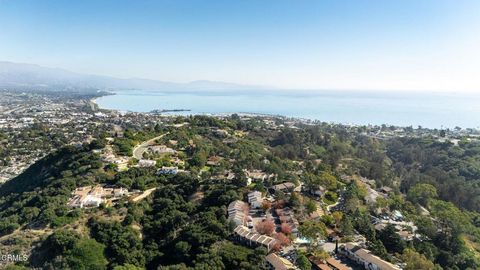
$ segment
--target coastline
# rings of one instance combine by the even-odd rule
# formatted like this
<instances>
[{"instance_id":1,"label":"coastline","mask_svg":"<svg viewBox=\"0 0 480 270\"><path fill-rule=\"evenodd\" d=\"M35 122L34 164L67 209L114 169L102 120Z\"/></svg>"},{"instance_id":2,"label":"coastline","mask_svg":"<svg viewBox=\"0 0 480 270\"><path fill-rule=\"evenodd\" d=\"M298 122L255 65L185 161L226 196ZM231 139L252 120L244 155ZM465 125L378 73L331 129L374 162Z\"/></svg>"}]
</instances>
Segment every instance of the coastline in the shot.
<instances>
[{"instance_id":1,"label":"coastline","mask_svg":"<svg viewBox=\"0 0 480 270\"><path fill-rule=\"evenodd\" d=\"M353 126L362 126L352 123L348 124L346 123L328 122L312 119L303 118L297 117L293 117L284 115L276 114L255 113L249 112L223 113L211 113L206 112L202 113L192 113L188 115L202 115L216 117L228 117L232 115L236 114L243 117L253 117L276 118L286 120L296 121L300 122L304 124L310 125L314 123L324 123L340 125ZM125 111L117 109L103 108L98 104L97 99L107 95L103 95L92 98L88 100L89 104L94 110L114 112L121 113L132 113L147 114L151 114L151 112L139 112L127 110ZM177 113L178 112L190 112L191 110L171 110L158 114L165 117L185 116L185 114ZM116 93L109 92L113 95L116 95Z\"/></svg>"},{"instance_id":2,"label":"coastline","mask_svg":"<svg viewBox=\"0 0 480 270\"><path fill-rule=\"evenodd\" d=\"M458 101L455 107L443 105L448 99L441 98L425 105L420 98L406 98L400 101L389 96L371 97L359 97L358 94L352 97L341 95L334 97L292 97L264 95L258 94L254 96L243 95L229 96L220 95L216 96L208 95L203 96L200 91L192 95L158 92L152 96L147 92L138 91L133 93L110 93L91 98L91 103L97 110L114 111L122 113L156 113L167 116L205 115L223 117L235 114L246 116L276 117L286 119L299 120L305 123L324 123L354 126L421 127L431 129L453 129L457 126L479 130L480 127L474 119L465 118L464 115L473 115L478 109L472 108L471 104L462 100ZM98 98L107 96L112 94L112 99L108 98L99 102ZM426 107L435 114L425 112ZM412 107L412 113L404 113ZM444 108L464 108L456 110Z\"/></svg>"}]
</instances>

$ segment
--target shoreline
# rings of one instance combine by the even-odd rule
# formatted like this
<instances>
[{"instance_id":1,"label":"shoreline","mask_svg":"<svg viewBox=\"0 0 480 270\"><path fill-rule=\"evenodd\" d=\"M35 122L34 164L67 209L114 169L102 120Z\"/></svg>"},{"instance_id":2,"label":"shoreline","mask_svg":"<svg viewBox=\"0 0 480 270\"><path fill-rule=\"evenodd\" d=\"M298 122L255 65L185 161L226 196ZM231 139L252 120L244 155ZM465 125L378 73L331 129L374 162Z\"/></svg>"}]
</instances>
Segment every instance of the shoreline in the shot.
<instances>
[{"instance_id":1,"label":"shoreline","mask_svg":"<svg viewBox=\"0 0 480 270\"><path fill-rule=\"evenodd\" d=\"M355 127L363 127L361 126L369 127L382 126L400 128L416 128L422 126L422 129L435 130L453 130L457 125L450 126L442 125L440 127L434 126L426 126L418 124L409 124L411 125L400 124L380 123L382 124L368 123L359 123L343 121L334 121L336 120L329 121L316 118L310 118L291 116L274 113L266 113L244 112L240 111L236 112L218 112L214 113L210 112L196 112L189 109L180 109L182 110L173 109L169 110L165 109L163 113L157 113L158 115L167 116L178 116L199 115L203 115L217 117L224 117L236 114L241 116L262 117L278 118L286 120L292 120L299 121L305 124L320 123L326 123L336 125L341 125ZM114 95L118 94L114 92L110 92L107 94L98 96L89 100L92 106L94 106L97 110L112 111L124 114L127 113L131 113L152 114L154 110L150 111L143 111L125 110L101 107L98 102L98 99L105 96ZM463 127L462 129L466 130L470 129L476 131L480 131L480 126L478 127Z\"/></svg>"}]
</instances>

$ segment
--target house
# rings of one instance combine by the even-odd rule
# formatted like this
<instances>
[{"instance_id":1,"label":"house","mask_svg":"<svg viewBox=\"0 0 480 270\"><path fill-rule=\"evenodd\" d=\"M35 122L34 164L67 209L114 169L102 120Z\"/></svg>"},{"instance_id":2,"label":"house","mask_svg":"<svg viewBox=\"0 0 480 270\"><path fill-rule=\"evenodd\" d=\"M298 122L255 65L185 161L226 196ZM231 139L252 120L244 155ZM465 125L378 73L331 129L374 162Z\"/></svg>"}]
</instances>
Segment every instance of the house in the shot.
<instances>
[{"instance_id":1,"label":"house","mask_svg":"<svg viewBox=\"0 0 480 270\"><path fill-rule=\"evenodd\" d=\"M352 269L339 261L331 257L326 260L327 265L332 269L337 270L350 270Z\"/></svg>"},{"instance_id":2,"label":"house","mask_svg":"<svg viewBox=\"0 0 480 270\"><path fill-rule=\"evenodd\" d=\"M128 189L121 187L118 188L114 187L110 187L104 186L103 189L102 196L109 198L118 198L128 195Z\"/></svg>"},{"instance_id":3,"label":"house","mask_svg":"<svg viewBox=\"0 0 480 270\"><path fill-rule=\"evenodd\" d=\"M157 171L157 173L158 175L163 174L170 174L174 175L178 173L178 167L172 167L162 166L162 168Z\"/></svg>"},{"instance_id":4,"label":"house","mask_svg":"<svg viewBox=\"0 0 480 270\"><path fill-rule=\"evenodd\" d=\"M88 195L79 203L81 203L80 208L87 207L99 207L102 202L104 202L104 198L103 200L101 197L93 195Z\"/></svg>"},{"instance_id":5,"label":"house","mask_svg":"<svg viewBox=\"0 0 480 270\"><path fill-rule=\"evenodd\" d=\"M362 266L367 270L401 270L401 268L386 261L373 254L369 251L360 247L360 246L350 243L340 246L339 252L358 264Z\"/></svg>"},{"instance_id":6,"label":"house","mask_svg":"<svg viewBox=\"0 0 480 270\"><path fill-rule=\"evenodd\" d=\"M352 269L339 261L331 257L329 258L325 261L317 259L313 258L315 257L310 257L309 259L312 264L313 268L313 269L320 270L350 270Z\"/></svg>"},{"instance_id":7,"label":"house","mask_svg":"<svg viewBox=\"0 0 480 270\"><path fill-rule=\"evenodd\" d=\"M228 219L232 221L237 225L244 225L246 221L247 216L246 214L248 211L248 204L242 201L238 200L236 200L229 204L227 211L228 213Z\"/></svg>"},{"instance_id":8,"label":"house","mask_svg":"<svg viewBox=\"0 0 480 270\"><path fill-rule=\"evenodd\" d=\"M89 186L81 187L76 189L72 192L72 196L69 200L67 205L74 208L95 207L99 207L101 203L105 203L109 200L117 199L129 194L128 193L128 190L124 188L107 187L99 185L93 187Z\"/></svg>"},{"instance_id":9,"label":"house","mask_svg":"<svg viewBox=\"0 0 480 270\"><path fill-rule=\"evenodd\" d=\"M251 247L255 247L262 246L266 247L268 252L272 250L276 243L275 239L266 235L262 235L251 231L250 229L245 226L241 225L238 225L234 230L234 232L236 240L242 243Z\"/></svg>"},{"instance_id":10,"label":"house","mask_svg":"<svg viewBox=\"0 0 480 270\"><path fill-rule=\"evenodd\" d=\"M326 264L320 260L316 260L312 257L309 258L309 259L312 264L312 269L319 270L334 270Z\"/></svg>"},{"instance_id":11,"label":"house","mask_svg":"<svg viewBox=\"0 0 480 270\"><path fill-rule=\"evenodd\" d=\"M220 165L220 163L223 159L222 157L216 156L212 156L208 158L206 164L210 166L216 166Z\"/></svg>"},{"instance_id":12,"label":"house","mask_svg":"<svg viewBox=\"0 0 480 270\"><path fill-rule=\"evenodd\" d=\"M224 172L216 175L212 177L212 179L219 180L231 180L235 178L235 174L230 170L225 170Z\"/></svg>"},{"instance_id":13,"label":"house","mask_svg":"<svg viewBox=\"0 0 480 270\"><path fill-rule=\"evenodd\" d=\"M138 166L141 167L152 167L156 165L156 161L154 160L141 159L140 161L139 159Z\"/></svg>"},{"instance_id":14,"label":"house","mask_svg":"<svg viewBox=\"0 0 480 270\"><path fill-rule=\"evenodd\" d=\"M407 241L411 241L415 238L415 234L406 230L400 230L402 231L398 231L397 234L403 239L401 240Z\"/></svg>"},{"instance_id":15,"label":"house","mask_svg":"<svg viewBox=\"0 0 480 270\"><path fill-rule=\"evenodd\" d=\"M154 146L149 146L148 149L150 152L158 154L173 154L177 152L174 149L170 148L165 145L156 145Z\"/></svg>"},{"instance_id":16,"label":"house","mask_svg":"<svg viewBox=\"0 0 480 270\"><path fill-rule=\"evenodd\" d=\"M249 171L245 170L245 173L248 179L249 177L250 181L252 180L259 180L263 181L268 179L269 177L269 175L268 174L264 172L259 170L255 170Z\"/></svg>"},{"instance_id":17,"label":"house","mask_svg":"<svg viewBox=\"0 0 480 270\"><path fill-rule=\"evenodd\" d=\"M275 214L277 215L279 219L281 224L285 223L289 225L292 230L292 235L297 236L299 232L298 227L299 229L299 223L297 219L295 217L293 212L290 208L286 207L282 209L275 209Z\"/></svg>"},{"instance_id":18,"label":"house","mask_svg":"<svg viewBox=\"0 0 480 270\"><path fill-rule=\"evenodd\" d=\"M273 186L270 188L273 192L272 193L276 192L277 191L289 192L295 189L295 184L291 182L287 182L279 184Z\"/></svg>"},{"instance_id":19,"label":"house","mask_svg":"<svg viewBox=\"0 0 480 270\"><path fill-rule=\"evenodd\" d=\"M212 132L217 136L222 137L227 137L229 134L227 130L216 128L212 128Z\"/></svg>"},{"instance_id":20,"label":"house","mask_svg":"<svg viewBox=\"0 0 480 270\"><path fill-rule=\"evenodd\" d=\"M382 188L381 186L380 192L385 193L383 194L388 194L392 192L393 190L393 189L387 186L383 186Z\"/></svg>"},{"instance_id":21,"label":"house","mask_svg":"<svg viewBox=\"0 0 480 270\"><path fill-rule=\"evenodd\" d=\"M278 254L272 253L266 256L266 260L269 264L271 269L274 270L284 270L297 269L293 263L286 259L277 255Z\"/></svg>"},{"instance_id":22,"label":"house","mask_svg":"<svg viewBox=\"0 0 480 270\"><path fill-rule=\"evenodd\" d=\"M360 176L359 178L361 182L362 182L371 186L375 186L376 182L375 180L371 179L369 179L365 177Z\"/></svg>"},{"instance_id":23,"label":"house","mask_svg":"<svg viewBox=\"0 0 480 270\"><path fill-rule=\"evenodd\" d=\"M249 193L248 192L247 198L248 196L248 201L252 208L261 208L263 203L263 200L262 193L258 191L254 191Z\"/></svg>"}]
</instances>

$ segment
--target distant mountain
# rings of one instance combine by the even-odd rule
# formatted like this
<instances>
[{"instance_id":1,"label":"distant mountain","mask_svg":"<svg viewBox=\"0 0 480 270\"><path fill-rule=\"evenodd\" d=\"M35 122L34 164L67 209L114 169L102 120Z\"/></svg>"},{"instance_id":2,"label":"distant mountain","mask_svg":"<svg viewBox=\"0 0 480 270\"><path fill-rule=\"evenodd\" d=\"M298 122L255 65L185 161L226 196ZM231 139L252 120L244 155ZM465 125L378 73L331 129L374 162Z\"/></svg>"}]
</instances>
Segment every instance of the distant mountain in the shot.
<instances>
[{"instance_id":1,"label":"distant mountain","mask_svg":"<svg viewBox=\"0 0 480 270\"><path fill-rule=\"evenodd\" d=\"M173 91L209 90L213 91L220 90L250 90L262 88L257 86L248 86L230 83L201 80L185 83L177 83L137 78L123 79L112 77L77 73L61 69L44 67L37 65L16 63L0 61L0 87L6 88L10 87L21 88L36 88L58 90L67 90L73 88L91 88L103 90L126 89L131 89Z\"/></svg>"}]
</instances>

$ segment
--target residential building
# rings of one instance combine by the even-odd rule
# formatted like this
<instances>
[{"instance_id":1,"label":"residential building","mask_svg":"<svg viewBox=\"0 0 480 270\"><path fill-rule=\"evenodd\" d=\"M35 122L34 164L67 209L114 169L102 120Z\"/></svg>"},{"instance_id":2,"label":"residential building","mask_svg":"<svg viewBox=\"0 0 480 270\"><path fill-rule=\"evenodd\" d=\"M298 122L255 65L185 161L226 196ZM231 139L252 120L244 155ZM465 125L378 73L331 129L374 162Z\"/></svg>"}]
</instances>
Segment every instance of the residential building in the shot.
<instances>
[{"instance_id":1,"label":"residential building","mask_svg":"<svg viewBox=\"0 0 480 270\"><path fill-rule=\"evenodd\" d=\"M238 200L236 200L229 204L227 211L228 211L228 219L232 221L237 225L244 225L246 221L247 216L246 214L248 211L248 204L242 201Z\"/></svg>"},{"instance_id":2,"label":"residential building","mask_svg":"<svg viewBox=\"0 0 480 270\"><path fill-rule=\"evenodd\" d=\"M274 253L270 253L270 254L266 256L266 259L269 264L271 269L274 270L284 270L297 269L294 264L285 258L281 257Z\"/></svg>"},{"instance_id":3,"label":"residential building","mask_svg":"<svg viewBox=\"0 0 480 270\"><path fill-rule=\"evenodd\" d=\"M245 171L247 178L249 178L253 180L261 180L263 181L269 178L269 175L266 173L262 171L258 170L254 170L250 171Z\"/></svg>"},{"instance_id":4,"label":"residential building","mask_svg":"<svg viewBox=\"0 0 480 270\"><path fill-rule=\"evenodd\" d=\"M164 166L156 172L158 173L156 174L170 174L174 175L178 173L178 167L173 167L175 166L170 167Z\"/></svg>"},{"instance_id":5,"label":"residential building","mask_svg":"<svg viewBox=\"0 0 480 270\"><path fill-rule=\"evenodd\" d=\"M93 187L89 186L81 187L76 189L72 192L72 196L66 205L76 208L93 207L98 207L101 203L105 203L109 200L112 201L120 198L128 194L128 190L124 188L108 187L98 185Z\"/></svg>"},{"instance_id":6,"label":"residential building","mask_svg":"<svg viewBox=\"0 0 480 270\"><path fill-rule=\"evenodd\" d=\"M263 203L263 200L262 193L258 191L254 191L249 193L248 194L248 201L252 208L261 208Z\"/></svg>"},{"instance_id":7,"label":"residential building","mask_svg":"<svg viewBox=\"0 0 480 270\"><path fill-rule=\"evenodd\" d=\"M218 156L212 156L208 158L206 164L209 166L216 166L220 165L220 163L223 159L222 157Z\"/></svg>"},{"instance_id":8,"label":"residential building","mask_svg":"<svg viewBox=\"0 0 480 270\"><path fill-rule=\"evenodd\" d=\"M174 149L170 148L165 145L155 145L153 146L149 146L148 149L151 152L158 154L173 154L177 152Z\"/></svg>"},{"instance_id":9,"label":"residential building","mask_svg":"<svg viewBox=\"0 0 480 270\"><path fill-rule=\"evenodd\" d=\"M348 243L340 247L339 252L352 260L358 264L363 266L367 270L401 270L401 268L386 261L373 254L369 250L364 249L357 245L352 243Z\"/></svg>"},{"instance_id":10,"label":"residential building","mask_svg":"<svg viewBox=\"0 0 480 270\"><path fill-rule=\"evenodd\" d=\"M295 189L295 184L291 182L286 182L284 183L278 184L271 187L271 189L273 192L278 191L289 192Z\"/></svg>"},{"instance_id":11,"label":"residential building","mask_svg":"<svg viewBox=\"0 0 480 270\"><path fill-rule=\"evenodd\" d=\"M246 245L253 247L263 246L266 247L268 252L272 250L275 245L276 241L275 239L266 235L262 235L251 231L250 229L245 226L241 225L239 225L234 229L235 237L239 242L240 242Z\"/></svg>"},{"instance_id":12,"label":"residential building","mask_svg":"<svg viewBox=\"0 0 480 270\"><path fill-rule=\"evenodd\" d=\"M349 270L353 269L349 267L337 260L331 257L327 259L326 262L329 267L334 270Z\"/></svg>"},{"instance_id":13,"label":"residential building","mask_svg":"<svg viewBox=\"0 0 480 270\"><path fill-rule=\"evenodd\" d=\"M156 165L156 161L154 160L141 159L140 161L139 159L138 166L141 167L152 167Z\"/></svg>"}]
</instances>

